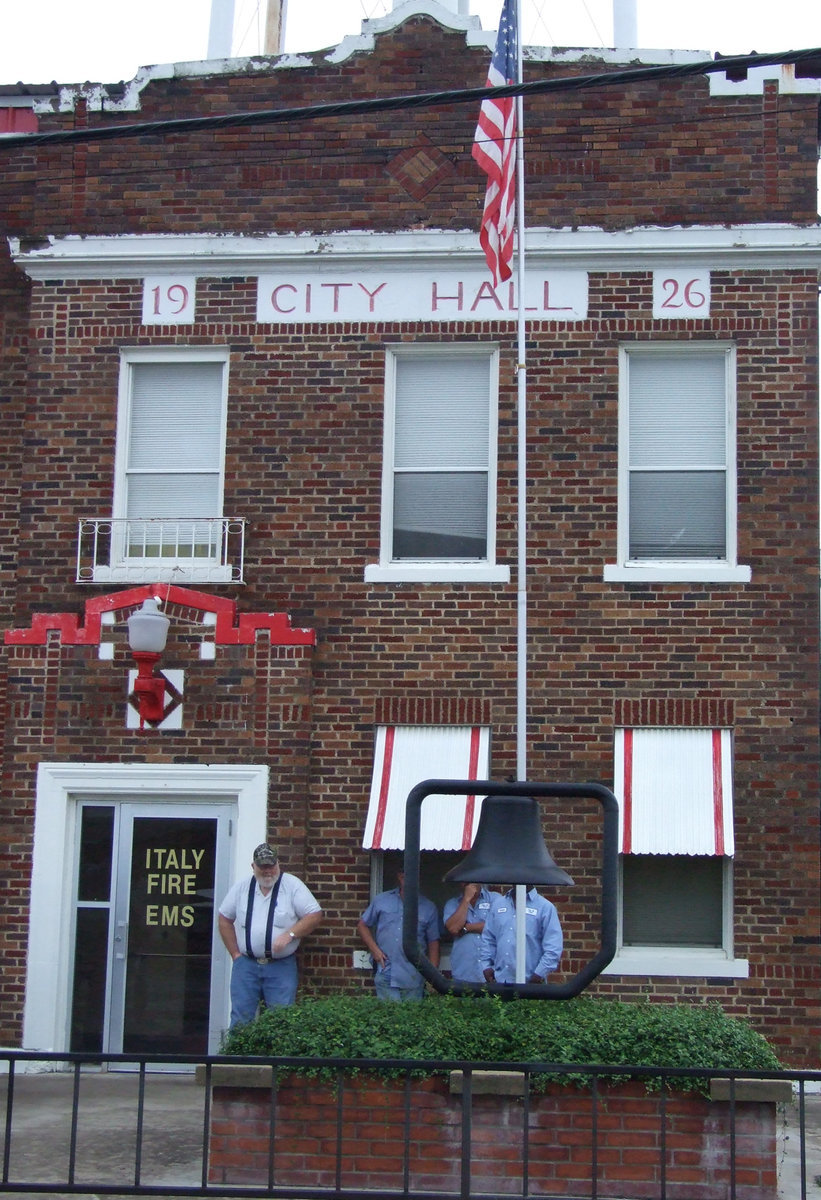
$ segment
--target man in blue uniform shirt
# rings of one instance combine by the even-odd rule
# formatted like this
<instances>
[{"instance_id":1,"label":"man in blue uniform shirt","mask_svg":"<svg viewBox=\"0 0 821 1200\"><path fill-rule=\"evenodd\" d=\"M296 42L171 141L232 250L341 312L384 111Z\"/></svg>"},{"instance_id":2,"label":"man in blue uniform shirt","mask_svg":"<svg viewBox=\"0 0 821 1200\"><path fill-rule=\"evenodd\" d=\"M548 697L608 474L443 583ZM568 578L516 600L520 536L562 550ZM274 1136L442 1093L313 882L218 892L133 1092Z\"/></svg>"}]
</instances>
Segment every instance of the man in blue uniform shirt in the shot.
<instances>
[{"instance_id":1,"label":"man in blue uniform shirt","mask_svg":"<svg viewBox=\"0 0 821 1200\"><path fill-rule=\"evenodd\" d=\"M489 982L516 983L516 888L510 887L502 894L493 894L481 937L480 958L484 979ZM532 888L527 889L525 907L525 980L529 983L543 983L548 975L558 967L563 947L563 936L556 907Z\"/></svg>"},{"instance_id":2,"label":"man in blue uniform shirt","mask_svg":"<svg viewBox=\"0 0 821 1200\"><path fill-rule=\"evenodd\" d=\"M424 998L424 979L403 953L402 945L404 871L397 872L398 886L377 896L363 913L357 925L358 934L372 956L376 969L374 981L377 996L381 999L396 1001ZM440 939L438 914L433 902L419 895L417 932L419 948L425 951L432 964L439 967Z\"/></svg>"},{"instance_id":3,"label":"man in blue uniform shirt","mask_svg":"<svg viewBox=\"0 0 821 1200\"><path fill-rule=\"evenodd\" d=\"M443 912L444 925L453 937L451 952L451 974L453 978L470 982L484 982L484 977L479 955L481 938L486 915L491 903L491 894L483 885L476 883L464 883L461 897L453 897L446 902Z\"/></svg>"}]
</instances>

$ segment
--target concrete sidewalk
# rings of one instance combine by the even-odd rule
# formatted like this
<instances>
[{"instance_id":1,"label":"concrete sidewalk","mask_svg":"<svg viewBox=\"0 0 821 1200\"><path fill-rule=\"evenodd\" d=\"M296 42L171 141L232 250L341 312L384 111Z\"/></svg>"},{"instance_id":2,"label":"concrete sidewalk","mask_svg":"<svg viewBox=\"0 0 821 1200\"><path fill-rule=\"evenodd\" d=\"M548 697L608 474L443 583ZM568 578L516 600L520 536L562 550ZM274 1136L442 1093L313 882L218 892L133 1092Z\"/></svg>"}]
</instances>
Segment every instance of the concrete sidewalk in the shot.
<instances>
[{"instance_id":1,"label":"concrete sidewalk","mask_svg":"<svg viewBox=\"0 0 821 1200\"><path fill-rule=\"evenodd\" d=\"M135 1174L139 1075L128 1072L83 1072L80 1077L77 1149L73 1175L74 1185L92 1184L162 1187L167 1200L174 1198L176 1187L201 1186L204 1154L204 1090L190 1074L147 1074L139 1180ZM69 1179L69 1154L74 1075L66 1072L15 1075L12 1128L8 1156L9 1187L19 1184L65 1184ZM796 1101L779 1109L779 1200L801 1200L801 1143L798 1105ZM821 1200L821 1094L805 1096L806 1197L810 1200ZM5 1130L8 1076L0 1077L0 1144L5 1161ZM1 1189L0 1196L23 1200L24 1193ZM46 1193L57 1200L72 1194L56 1190Z\"/></svg>"},{"instance_id":2,"label":"concrete sidewalk","mask_svg":"<svg viewBox=\"0 0 821 1200\"><path fill-rule=\"evenodd\" d=\"M73 1175L74 1185L89 1183L130 1186L138 1184L165 1187L170 1200L176 1187L201 1185L204 1153L204 1089L196 1085L192 1074L146 1074L139 1179L135 1174L139 1080L137 1072L83 1072L80 1077L78 1111L77 1147ZM71 1178L69 1157L74 1084L74 1074L66 1072L15 1075L8 1171L9 1184L65 1183ZM5 1128L8 1076L0 1078L0 1140L5 1154ZM0 1191L0 1195L22 1198L23 1193ZM66 1197L70 1194L57 1190L47 1193L53 1197Z\"/></svg>"},{"instance_id":3,"label":"concrete sidewalk","mask_svg":"<svg viewBox=\"0 0 821 1200\"><path fill-rule=\"evenodd\" d=\"M802 1152L799 1104L797 1100L779 1110L779 1133L780 1143L778 1200L801 1200L801 1166ZM804 1094L804 1144L803 1148L806 1196L808 1200L821 1200L821 1093Z\"/></svg>"}]
</instances>

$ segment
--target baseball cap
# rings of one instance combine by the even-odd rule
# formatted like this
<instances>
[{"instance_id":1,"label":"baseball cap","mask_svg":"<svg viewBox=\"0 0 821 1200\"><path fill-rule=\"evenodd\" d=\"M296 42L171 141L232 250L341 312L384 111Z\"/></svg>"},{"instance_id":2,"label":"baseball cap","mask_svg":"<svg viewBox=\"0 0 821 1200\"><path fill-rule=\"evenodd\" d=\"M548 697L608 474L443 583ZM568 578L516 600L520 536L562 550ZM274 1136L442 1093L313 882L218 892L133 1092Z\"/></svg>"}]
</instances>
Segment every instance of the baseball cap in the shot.
<instances>
[{"instance_id":1,"label":"baseball cap","mask_svg":"<svg viewBox=\"0 0 821 1200\"><path fill-rule=\"evenodd\" d=\"M278 858L278 854L275 848L266 843L262 843L256 847L253 853L253 860L256 865L260 866L277 864Z\"/></svg>"}]
</instances>

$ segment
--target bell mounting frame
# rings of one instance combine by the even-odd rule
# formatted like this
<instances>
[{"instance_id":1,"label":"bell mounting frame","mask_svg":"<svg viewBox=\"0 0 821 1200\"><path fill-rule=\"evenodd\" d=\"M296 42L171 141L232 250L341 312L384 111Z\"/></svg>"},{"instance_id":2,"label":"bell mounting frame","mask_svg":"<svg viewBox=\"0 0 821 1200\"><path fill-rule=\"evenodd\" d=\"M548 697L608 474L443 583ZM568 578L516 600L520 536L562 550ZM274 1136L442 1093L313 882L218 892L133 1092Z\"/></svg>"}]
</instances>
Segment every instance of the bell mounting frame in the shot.
<instances>
[{"instance_id":1,"label":"bell mounting frame","mask_svg":"<svg viewBox=\"0 0 821 1200\"><path fill-rule=\"evenodd\" d=\"M613 792L603 785L595 783L540 783L429 779L421 782L411 789L406 804L403 904L403 951L408 959L437 991L458 996L497 995L504 999L566 999L576 997L599 975L615 956L617 943L618 811L618 802ZM419 897L421 808L423 800L430 794L460 796L464 795L550 797L560 799L595 798L603 809L601 875L600 943L597 953L570 979L561 984L477 983L446 978L417 945Z\"/></svg>"}]
</instances>

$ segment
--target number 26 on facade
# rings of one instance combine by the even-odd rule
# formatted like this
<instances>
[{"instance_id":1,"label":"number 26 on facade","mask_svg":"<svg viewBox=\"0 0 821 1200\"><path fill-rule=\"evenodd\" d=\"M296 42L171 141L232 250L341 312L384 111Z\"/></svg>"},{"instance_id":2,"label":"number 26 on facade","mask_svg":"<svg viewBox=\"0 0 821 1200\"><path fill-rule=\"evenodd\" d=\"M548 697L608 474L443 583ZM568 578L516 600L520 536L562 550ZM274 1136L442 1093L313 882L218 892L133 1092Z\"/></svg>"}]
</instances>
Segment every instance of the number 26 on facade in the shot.
<instances>
[{"instance_id":1,"label":"number 26 on facade","mask_svg":"<svg viewBox=\"0 0 821 1200\"><path fill-rule=\"evenodd\" d=\"M662 270L653 272L653 316L657 319L686 319L710 316L710 271L699 272L690 270Z\"/></svg>"}]
</instances>

